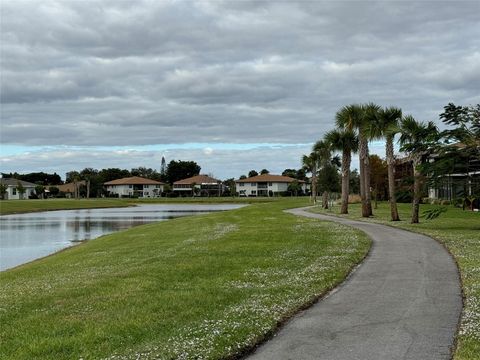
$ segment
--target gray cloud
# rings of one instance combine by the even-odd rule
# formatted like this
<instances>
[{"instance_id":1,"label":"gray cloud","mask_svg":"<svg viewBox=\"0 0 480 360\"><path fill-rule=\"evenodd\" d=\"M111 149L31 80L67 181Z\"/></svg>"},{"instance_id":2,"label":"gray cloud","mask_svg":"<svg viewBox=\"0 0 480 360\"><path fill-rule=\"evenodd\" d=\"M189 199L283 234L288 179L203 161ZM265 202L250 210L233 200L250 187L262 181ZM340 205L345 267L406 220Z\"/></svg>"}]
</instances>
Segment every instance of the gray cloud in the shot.
<instances>
[{"instance_id":1,"label":"gray cloud","mask_svg":"<svg viewBox=\"0 0 480 360\"><path fill-rule=\"evenodd\" d=\"M446 103L472 104L480 101L480 26L478 22L479 1L288 2L234 1L190 2L164 1L44 1L36 3L21 1L1 1L1 140L2 144L83 146L114 145L178 144L192 142L217 143L278 143L293 144L313 142L333 126L334 113L342 106L354 102L374 101L382 105L398 105L421 120L436 120Z\"/></svg>"}]
</instances>

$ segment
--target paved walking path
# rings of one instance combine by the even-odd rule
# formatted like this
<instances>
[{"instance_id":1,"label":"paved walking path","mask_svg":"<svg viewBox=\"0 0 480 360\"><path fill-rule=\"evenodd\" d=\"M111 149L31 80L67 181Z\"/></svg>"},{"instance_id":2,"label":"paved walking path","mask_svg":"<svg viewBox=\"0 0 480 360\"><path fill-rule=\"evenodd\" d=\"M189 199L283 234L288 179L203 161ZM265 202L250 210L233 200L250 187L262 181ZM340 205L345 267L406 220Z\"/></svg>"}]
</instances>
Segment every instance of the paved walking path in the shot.
<instances>
[{"instance_id":1,"label":"paved walking path","mask_svg":"<svg viewBox=\"0 0 480 360\"><path fill-rule=\"evenodd\" d=\"M451 257L439 243L429 237L378 224L362 222L310 213L301 208L287 211L296 215L339 222L362 230L373 239L371 252L362 264L342 286L324 299L295 317L283 327L273 339L260 346L248 359L290 359L301 360L306 359L347 360L351 359L368 360L380 359L385 360L407 359L418 360L431 360L449 359L462 306L461 293L457 268Z\"/></svg>"}]
</instances>

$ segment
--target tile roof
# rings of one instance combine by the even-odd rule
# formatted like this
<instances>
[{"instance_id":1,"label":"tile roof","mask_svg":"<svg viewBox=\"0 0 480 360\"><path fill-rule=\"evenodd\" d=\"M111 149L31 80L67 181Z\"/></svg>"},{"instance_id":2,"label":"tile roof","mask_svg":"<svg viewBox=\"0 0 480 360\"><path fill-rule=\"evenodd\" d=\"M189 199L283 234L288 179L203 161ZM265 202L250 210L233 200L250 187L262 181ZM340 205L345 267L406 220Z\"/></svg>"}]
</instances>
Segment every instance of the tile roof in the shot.
<instances>
[{"instance_id":1,"label":"tile roof","mask_svg":"<svg viewBox=\"0 0 480 360\"><path fill-rule=\"evenodd\" d=\"M206 175L197 175L192 177L180 180L173 183L175 185L190 185L194 184L194 183L199 185L202 184L216 184L220 181L218 180Z\"/></svg>"},{"instance_id":2,"label":"tile roof","mask_svg":"<svg viewBox=\"0 0 480 360\"><path fill-rule=\"evenodd\" d=\"M290 183L296 180L300 183L304 183L304 181L295 179L287 176L278 175L266 174L261 174L263 175L259 175L252 177L244 179L235 180L235 182L240 183L264 182L275 182L286 183Z\"/></svg>"},{"instance_id":3,"label":"tile roof","mask_svg":"<svg viewBox=\"0 0 480 360\"><path fill-rule=\"evenodd\" d=\"M0 183L9 186L17 186L19 182L22 186L27 187L33 187L37 186L37 184L13 178L0 178Z\"/></svg>"},{"instance_id":4,"label":"tile roof","mask_svg":"<svg viewBox=\"0 0 480 360\"><path fill-rule=\"evenodd\" d=\"M69 193L75 193L74 184L72 181L72 183L68 183L61 185L59 185L53 186L58 188L60 192ZM78 181L77 184L78 186L85 185L86 185L86 181L84 180L80 181Z\"/></svg>"},{"instance_id":5,"label":"tile roof","mask_svg":"<svg viewBox=\"0 0 480 360\"><path fill-rule=\"evenodd\" d=\"M132 177L124 178L114 180L104 183L104 185L164 185L164 183L157 181L140 177L136 176Z\"/></svg>"}]
</instances>

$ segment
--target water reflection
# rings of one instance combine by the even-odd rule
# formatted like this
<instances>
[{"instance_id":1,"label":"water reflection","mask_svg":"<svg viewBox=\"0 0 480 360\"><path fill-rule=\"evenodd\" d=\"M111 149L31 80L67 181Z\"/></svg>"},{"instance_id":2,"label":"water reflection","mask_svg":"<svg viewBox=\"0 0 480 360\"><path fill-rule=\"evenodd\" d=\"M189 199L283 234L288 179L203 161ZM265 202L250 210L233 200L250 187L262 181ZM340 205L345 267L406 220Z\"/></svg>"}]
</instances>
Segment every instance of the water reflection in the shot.
<instances>
[{"instance_id":1,"label":"water reflection","mask_svg":"<svg viewBox=\"0 0 480 360\"><path fill-rule=\"evenodd\" d=\"M168 205L142 205L137 207L106 209L95 209L56 211L26 214L21 214L0 216L0 270L4 270L49 254L62 249L80 241L92 239L110 233L153 222L202 213L227 210L241 207L241 205L197 205L172 204Z\"/></svg>"}]
</instances>

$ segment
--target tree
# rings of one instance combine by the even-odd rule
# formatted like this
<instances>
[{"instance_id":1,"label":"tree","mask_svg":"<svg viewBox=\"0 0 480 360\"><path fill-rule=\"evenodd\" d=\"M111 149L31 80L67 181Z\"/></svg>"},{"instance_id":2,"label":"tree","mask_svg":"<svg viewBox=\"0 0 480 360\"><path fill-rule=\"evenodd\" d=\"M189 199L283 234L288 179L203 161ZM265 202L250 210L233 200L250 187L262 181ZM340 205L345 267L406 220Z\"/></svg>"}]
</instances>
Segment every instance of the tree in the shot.
<instances>
[{"instance_id":1,"label":"tree","mask_svg":"<svg viewBox=\"0 0 480 360\"><path fill-rule=\"evenodd\" d=\"M329 207L328 202L330 192L339 192L340 188L340 179L338 171L338 167L336 161L332 161L323 165L319 171L317 183L318 183L318 187L323 193L323 206L326 210Z\"/></svg>"},{"instance_id":2,"label":"tree","mask_svg":"<svg viewBox=\"0 0 480 360\"><path fill-rule=\"evenodd\" d=\"M414 182L413 187L412 214L411 223L419 223L419 209L421 193L421 181L422 171L421 166L423 161L427 158L438 138L438 130L434 123L430 121L427 123L416 121L410 114L402 119L401 124L401 135L399 141L401 146L400 150L406 152L413 165Z\"/></svg>"},{"instance_id":3,"label":"tree","mask_svg":"<svg viewBox=\"0 0 480 360\"><path fill-rule=\"evenodd\" d=\"M370 174L371 170L369 162L369 154L368 141L372 139L371 134L368 133L369 128L369 124L376 121L381 107L373 103L370 103L363 105L364 115L362 127L359 129L359 133L362 132L364 137L364 155L363 159L364 165L364 172L365 192L366 206L369 217L373 215L371 200L371 191Z\"/></svg>"},{"instance_id":4,"label":"tree","mask_svg":"<svg viewBox=\"0 0 480 360\"><path fill-rule=\"evenodd\" d=\"M49 190L51 196L52 196L56 197L59 193L60 192L58 187L52 186L50 186L48 190Z\"/></svg>"},{"instance_id":5,"label":"tree","mask_svg":"<svg viewBox=\"0 0 480 360\"><path fill-rule=\"evenodd\" d=\"M350 194L359 194L360 192L360 177L357 169L355 169L350 172L350 176L349 185Z\"/></svg>"},{"instance_id":6,"label":"tree","mask_svg":"<svg viewBox=\"0 0 480 360\"><path fill-rule=\"evenodd\" d=\"M371 104L367 105L352 104L344 107L337 112L336 119L336 126L347 131L356 131L358 135L359 145L360 184L360 194L362 202L362 216L367 217L372 214L371 207L369 179L368 162L368 140L365 127L368 112L368 119L374 114L375 105Z\"/></svg>"},{"instance_id":7,"label":"tree","mask_svg":"<svg viewBox=\"0 0 480 360\"><path fill-rule=\"evenodd\" d=\"M192 161L186 161L178 160L180 161L171 160L167 167L166 174L167 181L172 184L177 181L183 179L192 177L200 173L201 168L196 162Z\"/></svg>"},{"instance_id":8,"label":"tree","mask_svg":"<svg viewBox=\"0 0 480 360\"><path fill-rule=\"evenodd\" d=\"M310 172L312 174L311 181L311 200L314 204L316 203L317 189L317 176L319 156L316 152L312 151L307 157L307 155L303 155L302 160L302 164L306 172Z\"/></svg>"},{"instance_id":9,"label":"tree","mask_svg":"<svg viewBox=\"0 0 480 360\"><path fill-rule=\"evenodd\" d=\"M379 110L377 114L369 124L369 137L372 139L376 139L385 138L386 144L386 157L388 177L388 184L391 219L393 221L400 221L396 200L395 177L395 167L394 146L393 144L395 135L399 132L399 123L402 117L402 110L395 107L388 107Z\"/></svg>"},{"instance_id":10,"label":"tree","mask_svg":"<svg viewBox=\"0 0 480 360\"><path fill-rule=\"evenodd\" d=\"M151 168L139 167L137 168L132 168L130 172L132 177L133 176L137 176L154 180L160 181L161 179L161 175L155 170Z\"/></svg>"},{"instance_id":11,"label":"tree","mask_svg":"<svg viewBox=\"0 0 480 360\"><path fill-rule=\"evenodd\" d=\"M332 160L332 151L329 143L325 139L316 142L313 147L313 151L318 155L319 173L322 169L327 168L335 162L339 162L338 158ZM322 201L322 207L326 209L328 208L328 199L329 187L327 186L323 188ZM329 171L330 169L325 170Z\"/></svg>"},{"instance_id":12,"label":"tree","mask_svg":"<svg viewBox=\"0 0 480 360\"><path fill-rule=\"evenodd\" d=\"M438 144L435 150L435 155L432 160L428 163L428 171L431 175L430 177L431 181L434 185L438 185L438 183L447 182L447 187L451 189L450 195L459 196L463 197L464 209L467 204L471 209L475 199L480 196L480 180L472 175L476 172L480 170L480 104L473 106L457 106L450 102L448 105L444 107L444 112L440 114L440 118L449 128L441 132L440 135L442 142ZM453 174L463 174L463 176L457 177L450 176Z\"/></svg>"},{"instance_id":13,"label":"tree","mask_svg":"<svg viewBox=\"0 0 480 360\"><path fill-rule=\"evenodd\" d=\"M226 190L224 194L226 196L235 196L236 192L236 185L235 180L234 178L230 178L223 181L223 183L226 188Z\"/></svg>"},{"instance_id":14,"label":"tree","mask_svg":"<svg viewBox=\"0 0 480 360\"><path fill-rule=\"evenodd\" d=\"M0 183L0 197L3 201L4 200L6 192L7 192L8 186L6 184Z\"/></svg>"},{"instance_id":15,"label":"tree","mask_svg":"<svg viewBox=\"0 0 480 360\"><path fill-rule=\"evenodd\" d=\"M258 176L258 172L254 170L250 170L248 174L248 177L251 177Z\"/></svg>"},{"instance_id":16,"label":"tree","mask_svg":"<svg viewBox=\"0 0 480 360\"><path fill-rule=\"evenodd\" d=\"M260 172L261 175L269 174L270 173L269 170L265 169L262 169Z\"/></svg>"},{"instance_id":17,"label":"tree","mask_svg":"<svg viewBox=\"0 0 480 360\"><path fill-rule=\"evenodd\" d=\"M306 168L301 168L297 170L295 169L285 169L282 173L281 175L283 176L287 176L295 179L304 181L308 180L306 176L305 169Z\"/></svg>"},{"instance_id":18,"label":"tree","mask_svg":"<svg viewBox=\"0 0 480 360\"><path fill-rule=\"evenodd\" d=\"M373 189L375 209L377 209L377 202L379 195L382 200L388 189L388 172L387 165L386 161L382 159L377 155L370 155L369 161L371 170L370 175L370 181Z\"/></svg>"},{"instance_id":19,"label":"tree","mask_svg":"<svg viewBox=\"0 0 480 360\"><path fill-rule=\"evenodd\" d=\"M161 161L160 176L162 181L166 181L166 161L164 156L163 155Z\"/></svg>"},{"instance_id":20,"label":"tree","mask_svg":"<svg viewBox=\"0 0 480 360\"><path fill-rule=\"evenodd\" d=\"M39 185L35 186L35 192L37 196L43 199L44 195L45 187L42 185Z\"/></svg>"},{"instance_id":21,"label":"tree","mask_svg":"<svg viewBox=\"0 0 480 360\"><path fill-rule=\"evenodd\" d=\"M19 199L24 199L24 195L26 191L25 187L23 185L19 180L17 183L16 190L18 191L19 195Z\"/></svg>"},{"instance_id":22,"label":"tree","mask_svg":"<svg viewBox=\"0 0 480 360\"><path fill-rule=\"evenodd\" d=\"M349 185L350 181L350 176L351 156L352 152L357 152L358 148L358 138L352 131L337 129L326 133L325 139L329 144L332 150L341 151L342 155L341 174L342 178L341 193L342 200L341 201L341 214L348 214Z\"/></svg>"},{"instance_id":23,"label":"tree","mask_svg":"<svg viewBox=\"0 0 480 360\"><path fill-rule=\"evenodd\" d=\"M246 175L242 175L238 178L241 180L245 179L248 177Z\"/></svg>"},{"instance_id":24,"label":"tree","mask_svg":"<svg viewBox=\"0 0 480 360\"><path fill-rule=\"evenodd\" d=\"M444 107L444 112L440 115L440 119L446 124L454 127L453 129L449 129L442 132L441 136L445 139L447 143L462 143L467 151L471 152L480 158L480 104L473 106L456 106L452 103L450 103Z\"/></svg>"},{"instance_id":25,"label":"tree","mask_svg":"<svg viewBox=\"0 0 480 360\"><path fill-rule=\"evenodd\" d=\"M61 178L58 174L54 173L55 174L50 174L42 172L29 173L25 174L20 174L16 173L2 173L2 176L6 178L14 178L20 180L38 184L45 185L50 185L48 184L55 185L62 184Z\"/></svg>"},{"instance_id":26,"label":"tree","mask_svg":"<svg viewBox=\"0 0 480 360\"><path fill-rule=\"evenodd\" d=\"M108 169L103 169L99 171L98 176L99 174L99 180L100 180L102 184L110 181L131 176L130 172L129 171L125 169L115 168L106 168Z\"/></svg>"},{"instance_id":27,"label":"tree","mask_svg":"<svg viewBox=\"0 0 480 360\"><path fill-rule=\"evenodd\" d=\"M298 192L301 191L301 186L298 180L293 180L288 186L287 191L288 191L296 196L298 196Z\"/></svg>"},{"instance_id":28,"label":"tree","mask_svg":"<svg viewBox=\"0 0 480 360\"><path fill-rule=\"evenodd\" d=\"M285 169L282 173L282 174L280 175L289 177L293 178L296 178L297 176L297 170L293 169Z\"/></svg>"},{"instance_id":29,"label":"tree","mask_svg":"<svg viewBox=\"0 0 480 360\"><path fill-rule=\"evenodd\" d=\"M79 179L80 177L80 173L77 171L71 171L66 173L66 183L73 183L75 179Z\"/></svg>"},{"instance_id":30,"label":"tree","mask_svg":"<svg viewBox=\"0 0 480 360\"><path fill-rule=\"evenodd\" d=\"M197 191L200 190L195 186L197 185L194 181L191 185L192 198L193 197L197 195Z\"/></svg>"}]
</instances>

